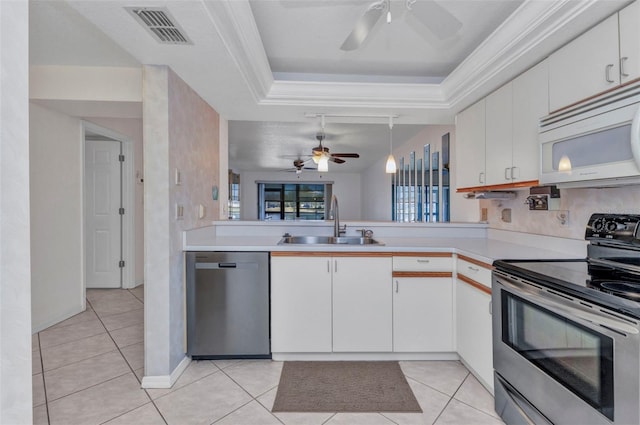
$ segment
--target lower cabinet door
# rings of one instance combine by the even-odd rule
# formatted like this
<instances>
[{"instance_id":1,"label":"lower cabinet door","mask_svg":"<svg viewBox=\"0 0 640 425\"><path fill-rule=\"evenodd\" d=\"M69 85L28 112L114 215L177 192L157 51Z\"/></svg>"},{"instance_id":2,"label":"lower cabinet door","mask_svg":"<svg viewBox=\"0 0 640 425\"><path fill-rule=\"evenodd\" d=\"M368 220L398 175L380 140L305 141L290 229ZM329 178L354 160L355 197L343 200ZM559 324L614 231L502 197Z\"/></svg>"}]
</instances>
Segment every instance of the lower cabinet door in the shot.
<instances>
[{"instance_id":1,"label":"lower cabinet door","mask_svg":"<svg viewBox=\"0 0 640 425\"><path fill-rule=\"evenodd\" d=\"M489 387L493 389L493 364L492 341L491 296L484 292L460 280L457 280L456 295L456 314L457 348L458 354L479 378Z\"/></svg>"},{"instance_id":2,"label":"lower cabinet door","mask_svg":"<svg viewBox=\"0 0 640 425\"><path fill-rule=\"evenodd\" d=\"M327 257L277 257L273 256L271 262L271 351L284 353L323 352L332 352L332 333L331 322L332 300L331 273L330 269L331 259Z\"/></svg>"},{"instance_id":3,"label":"lower cabinet door","mask_svg":"<svg viewBox=\"0 0 640 425\"><path fill-rule=\"evenodd\" d=\"M392 310L391 275L392 261L390 257L355 258L344 257L335 257L333 263L333 352L392 352Z\"/></svg>"},{"instance_id":4,"label":"lower cabinet door","mask_svg":"<svg viewBox=\"0 0 640 425\"><path fill-rule=\"evenodd\" d=\"M453 283L451 278L393 278L393 351L398 352L447 352L454 351L453 336Z\"/></svg>"}]
</instances>

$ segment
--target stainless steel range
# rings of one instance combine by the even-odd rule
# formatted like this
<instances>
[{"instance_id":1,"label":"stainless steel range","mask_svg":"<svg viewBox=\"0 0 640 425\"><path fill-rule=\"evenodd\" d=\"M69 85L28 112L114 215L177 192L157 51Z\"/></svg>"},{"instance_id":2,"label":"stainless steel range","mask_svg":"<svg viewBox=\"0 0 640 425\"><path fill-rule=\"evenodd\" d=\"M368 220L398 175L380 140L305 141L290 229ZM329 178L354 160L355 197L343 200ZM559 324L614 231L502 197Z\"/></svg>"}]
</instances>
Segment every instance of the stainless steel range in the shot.
<instances>
[{"instance_id":1,"label":"stainless steel range","mask_svg":"<svg viewBox=\"0 0 640 425\"><path fill-rule=\"evenodd\" d=\"M589 241L588 258L580 260L503 260L494 262L492 301L493 305L493 337L495 392L495 408L507 424L640 424L640 215L593 214L588 223L585 238Z\"/></svg>"}]
</instances>

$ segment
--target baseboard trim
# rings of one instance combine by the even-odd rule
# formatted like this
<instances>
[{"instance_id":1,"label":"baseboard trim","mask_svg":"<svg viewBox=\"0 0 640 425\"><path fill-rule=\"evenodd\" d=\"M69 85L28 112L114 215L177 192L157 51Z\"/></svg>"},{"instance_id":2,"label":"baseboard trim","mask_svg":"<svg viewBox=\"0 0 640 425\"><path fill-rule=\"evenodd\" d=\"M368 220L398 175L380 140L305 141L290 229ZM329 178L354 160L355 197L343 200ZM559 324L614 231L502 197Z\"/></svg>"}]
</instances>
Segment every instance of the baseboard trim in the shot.
<instances>
[{"instance_id":1,"label":"baseboard trim","mask_svg":"<svg viewBox=\"0 0 640 425\"><path fill-rule=\"evenodd\" d=\"M170 375L144 376L142 380L141 387L146 389L150 388L154 388L161 389L171 388L173 385L189 365L191 361L190 357L185 356L175 369L174 369Z\"/></svg>"}]
</instances>

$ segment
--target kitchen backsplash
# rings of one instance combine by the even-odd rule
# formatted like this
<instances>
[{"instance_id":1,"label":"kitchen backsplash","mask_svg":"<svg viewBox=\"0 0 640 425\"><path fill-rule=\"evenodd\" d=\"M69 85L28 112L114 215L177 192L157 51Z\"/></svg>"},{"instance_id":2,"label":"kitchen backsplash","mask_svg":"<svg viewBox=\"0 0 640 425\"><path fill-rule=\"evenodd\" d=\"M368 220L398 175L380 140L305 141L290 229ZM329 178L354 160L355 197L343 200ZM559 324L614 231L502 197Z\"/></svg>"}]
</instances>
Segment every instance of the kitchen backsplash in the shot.
<instances>
[{"instance_id":1,"label":"kitchen backsplash","mask_svg":"<svg viewBox=\"0 0 640 425\"><path fill-rule=\"evenodd\" d=\"M525 201L529 193L528 189L517 190L517 198L506 200L480 200L480 208L487 208L489 228L577 239L584 239L585 226L590 215L597 212L604 213L629 213L640 214L640 186L628 186L617 188L585 189L560 189L560 211L530 211ZM502 213L504 209L511 209L511 223L502 221ZM563 226L559 216L568 211L568 220Z\"/></svg>"}]
</instances>

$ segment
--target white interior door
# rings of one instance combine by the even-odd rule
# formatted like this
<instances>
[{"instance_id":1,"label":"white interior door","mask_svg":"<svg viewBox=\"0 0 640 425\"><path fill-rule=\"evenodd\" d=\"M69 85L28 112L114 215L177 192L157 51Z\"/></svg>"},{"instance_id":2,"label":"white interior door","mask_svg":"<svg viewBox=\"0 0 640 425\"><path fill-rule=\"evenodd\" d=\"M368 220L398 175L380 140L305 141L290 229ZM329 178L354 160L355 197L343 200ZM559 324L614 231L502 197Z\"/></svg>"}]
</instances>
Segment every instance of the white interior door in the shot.
<instances>
[{"instance_id":1,"label":"white interior door","mask_svg":"<svg viewBox=\"0 0 640 425\"><path fill-rule=\"evenodd\" d=\"M86 288L116 288L121 287L122 278L121 274L122 246L122 216L119 211L122 205L121 164L119 159L121 152L121 142L110 140L86 140L85 147L85 251Z\"/></svg>"}]
</instances>

